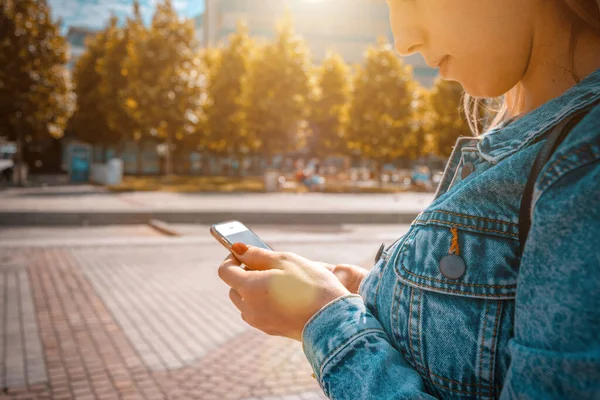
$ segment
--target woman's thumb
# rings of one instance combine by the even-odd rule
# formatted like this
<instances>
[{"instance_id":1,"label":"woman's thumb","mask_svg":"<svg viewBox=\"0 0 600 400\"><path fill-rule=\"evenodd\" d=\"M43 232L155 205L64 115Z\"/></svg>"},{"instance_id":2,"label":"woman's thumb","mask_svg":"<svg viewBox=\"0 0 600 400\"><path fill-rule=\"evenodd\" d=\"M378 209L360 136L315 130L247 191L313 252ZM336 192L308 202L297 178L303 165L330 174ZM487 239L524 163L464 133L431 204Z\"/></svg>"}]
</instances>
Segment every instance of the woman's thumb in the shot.
<instances>
[{"instance_id":1,"label":"woman's thumb","mask_svg":"<svg viewBox=\"0 0 600 400\"><path fill-rule=\"evenodd\" d=\"M237 242L233 244L231 249L237 259L244 264L251 270L264 270L271 269L272 251L253 246L250 246L244 243Z\"/></svg>"}]
</instances>

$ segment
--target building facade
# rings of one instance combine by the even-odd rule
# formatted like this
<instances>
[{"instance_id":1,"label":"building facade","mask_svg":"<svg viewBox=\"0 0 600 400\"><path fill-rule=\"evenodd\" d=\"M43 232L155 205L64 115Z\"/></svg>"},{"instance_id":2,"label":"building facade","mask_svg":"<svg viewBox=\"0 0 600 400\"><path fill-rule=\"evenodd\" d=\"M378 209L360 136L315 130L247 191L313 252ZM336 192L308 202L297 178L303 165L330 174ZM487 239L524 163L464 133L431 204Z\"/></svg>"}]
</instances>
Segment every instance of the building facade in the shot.
<instances>
[{"instance_id":1,"label":"building facade","mask_svg":"<svg viewBox=\"0 0 600 400\"><path fill-rule=\"evenodd\" d=\"M69 27L66 37L67 42L69 43L70 49L70 57L67 66L70 71L72 71L78 59L85 51L85 40L89 37L94 35L98 32L87 28L71 26L73 27Z\"/></svg>"},{"instance_id":2,"label":"building facade","mask_svg":"<svg viewBox=\"0 0 600 400\"><path fill-rule=\"evenodd\" d=\"M205 46L215 46L223 43L230 34L236 30L237 21L245 21L253 37L272 38L275 33L275 25L289 9L293 17L295 29L298 34L304 37L308 44L315 62L320 62L329 50L339 53L348 64L361 63L367 48L376 43L379 37L383 37L393 44L393 38L389 23L388 8L384 0L205 0L205 13L202 18L195 19L199 38ZM418 54L403 58L405 62L413 66L414 76L422 86L431 87L439 70L427 67L424 59Z\"/></svg>"}]
</instances>

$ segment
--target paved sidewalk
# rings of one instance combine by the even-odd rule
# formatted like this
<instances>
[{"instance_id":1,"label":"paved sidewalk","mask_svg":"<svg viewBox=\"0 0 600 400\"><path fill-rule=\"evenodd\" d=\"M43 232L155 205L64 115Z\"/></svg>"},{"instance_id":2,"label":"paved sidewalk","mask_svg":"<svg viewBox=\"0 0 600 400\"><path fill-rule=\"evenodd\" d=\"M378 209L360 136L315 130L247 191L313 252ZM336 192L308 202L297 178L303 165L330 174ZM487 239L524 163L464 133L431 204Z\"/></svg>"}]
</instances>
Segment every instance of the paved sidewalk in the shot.
<instances>
[{"instance_id":1,"label":"paved sidewalk","mask_svg":"<svg viewBox=\"0 0 600 400\"><path fill-rule=\"evenodd\" d=\"M102 239L91 237L88 244L71 245L68 238L62 245L0 246L0 322L0 399L253 399L274 400L324 399L298 342L269 336L246 325L228 298L228 287L217 277L216 268L226 253L217 243L187 242L178 239L146 237L136 245L103 244ZM330 233L330 243L321 235L314 236L312 242L292 237L279 242L277 247L327 262L345 262L368 265L380 241L376 236L365 239L355 232L340 233L346 241L338 241L339 232Z\"/></svg>"},{"instance_id":2,"label":"paved sidewalk","mask_svg":"<svg viewBox=\"0 0 600 400\"><path fill-rule=\"evenodd\" d=\"M153 218L172 223L198 223L211 224L227 219L239 219L249 223L280 224L409 223L434 199L432 193L369 194L279 193L197 194L154 192L113 193L94 186L67 186L61 187L10 189L0 192L0 225L28 226L43 225L50 226L63 225L78 226L83 225L142 224Z\"/></svg>"}]
</instances>

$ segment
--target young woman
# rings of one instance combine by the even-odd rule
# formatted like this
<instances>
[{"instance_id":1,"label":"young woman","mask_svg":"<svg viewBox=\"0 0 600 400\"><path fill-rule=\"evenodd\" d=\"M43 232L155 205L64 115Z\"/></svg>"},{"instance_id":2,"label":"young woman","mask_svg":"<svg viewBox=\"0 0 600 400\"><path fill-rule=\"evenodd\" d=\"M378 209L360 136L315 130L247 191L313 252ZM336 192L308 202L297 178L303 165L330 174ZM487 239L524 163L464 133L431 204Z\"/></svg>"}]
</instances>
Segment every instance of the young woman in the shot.
<instances>
[{"instance_id":1,"label":"young woman","mask_svg":"<svg viewBox=\"0 0 600 400\"><path fill-rule=\"evenodd\" d=\"M324 266L291 253L270 252L240 244L233 246L236 257L250 269L243 269L232 255L219 268L219 276L232 287L230 296L245 321L267 333L300 340L323 392L332 399L410 399L441 398L482 399L600 399L600 1L588 0L388 0L397 52L405 56L419 51L431 66L439 66L442 78L460 82L469 96L467 100L504 96L504 105L485 134L458 139L433 202L414 220L407 234L387 250L367 275L358 266ZM531 226L525 248L519 245L520 204L530 171L551 130L583 109L588 111L544 164L533 188Z\"/></svg>"}]
</instances>

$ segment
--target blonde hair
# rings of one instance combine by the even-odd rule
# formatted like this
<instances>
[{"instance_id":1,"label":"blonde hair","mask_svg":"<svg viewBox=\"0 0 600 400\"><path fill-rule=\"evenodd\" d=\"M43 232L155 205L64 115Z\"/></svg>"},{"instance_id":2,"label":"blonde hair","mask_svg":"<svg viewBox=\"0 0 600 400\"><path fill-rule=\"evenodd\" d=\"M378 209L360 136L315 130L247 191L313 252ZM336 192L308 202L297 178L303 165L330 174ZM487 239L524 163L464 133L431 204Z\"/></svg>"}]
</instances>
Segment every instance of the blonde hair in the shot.
<instances>
[{"instance_id":1,"label":"blonde hair","mask_svg":"<svg viewBox=\"0 0 600 400\"><path fill-rule=\"evenodd\" d=\"M485 131L493 129L506 120L509 113L514 114L524 107L521 82L499 98L484 98L471 96L465 92L463 96L463 106L467 121L472 132L476 136ZM570 54L568 70L577 84L580 80L574 68L574 51L580 31L585 26L592 29L595 34L600 37L600 0L558 0L566 7L572 18L569 50Z\"/></svg>"}]
</instances>

